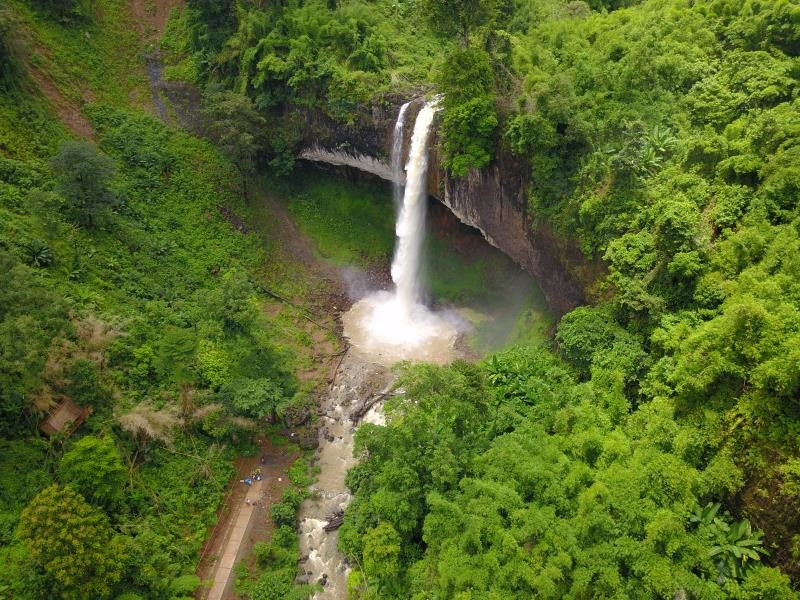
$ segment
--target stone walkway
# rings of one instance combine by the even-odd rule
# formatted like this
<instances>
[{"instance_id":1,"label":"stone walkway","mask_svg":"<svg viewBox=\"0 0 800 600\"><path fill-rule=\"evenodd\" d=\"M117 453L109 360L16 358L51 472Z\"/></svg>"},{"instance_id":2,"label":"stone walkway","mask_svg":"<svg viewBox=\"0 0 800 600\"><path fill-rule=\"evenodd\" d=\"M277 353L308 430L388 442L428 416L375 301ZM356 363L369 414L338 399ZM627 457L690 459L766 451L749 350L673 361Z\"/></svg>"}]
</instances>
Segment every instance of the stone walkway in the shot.
<instances>
[{"instance_id":1,"label":"stone walkway","mask_svg":"<svg viewBox=\"0 0 800 600\"><path fill-rule=\"evenodd\" d=\"M235 574L234 569L240 548L250 526L250 522L254 513L254 503L263 500L263 495L262 491L266 480L262 479L253 483L249 488L245 499L238 509L237 515L229 521L228 529L225 534L224 549L220 556L215 569L212 587L206 596L206 600L221 600L226 596L226 592L233 583Z\"/></svg>"}]
</instances>

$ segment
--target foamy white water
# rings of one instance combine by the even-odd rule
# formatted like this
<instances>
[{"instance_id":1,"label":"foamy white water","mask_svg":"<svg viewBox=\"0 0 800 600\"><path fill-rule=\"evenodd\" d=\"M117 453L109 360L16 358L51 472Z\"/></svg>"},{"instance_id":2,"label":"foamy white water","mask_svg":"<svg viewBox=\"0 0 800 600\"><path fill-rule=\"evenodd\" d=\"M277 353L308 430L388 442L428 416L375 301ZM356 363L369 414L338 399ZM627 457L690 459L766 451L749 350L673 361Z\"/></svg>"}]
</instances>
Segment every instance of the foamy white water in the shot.
<instances>
[{"instance_id":1,"label":"foamy white water","mask_svg":"<svg viewBox=\"0 0 800 600\"><path fill-rule=\"evenodd\" d=\"M397 300L396 308L404 314L407 321L413 307L420 302L420 294L421 290L419 274L420 260L424 238L427 195L428 141L430 128L436 111L435 104L426 103L417 116L412 136L408 162L406 168L407 174L402 206L396 224L397 244L391 270L392 278L395 284Z\"/></svg>"},{"instance_id":2,"label":"foamy white water","mask_svg":"<svg viewBox=\"0 0 800 600\"><path fill-rule=\"evenodd\" d=\"M406 360L444 364L451 362L455 357L454 345L459 332L465 329L465 321L454 312L436 313L421 304L413 304L410 309L401 306L396 295L387 291L379 291L360 300L342 317L344 332L355 352L364 360L387 366Z\"/></svg>"},{"instance_id":3,"label":"foamy white water","mask_svg":"<svg viewBox=\"0 0 800 600\"><path fill-rule=\"evenodd\" d=\"M405 186L396 224L397 243L391 269L391 273L395 288L394 292L377 292L359 301L343 318L345 336L364 357L385 364L406 360L446 363L453 359L453 346L459 330L458 322L453 318L430 311L422 302L422 289L420 269L424 239L427 197L428 143L430 131L437 108L434 100L425 104L419 112L414 125L406 168ZM402 152L402 135L407 104L400 111L394 133L392 166L401 162L397 155Z\"/></svg>"},{"instance_id":4,"label":"foamy white water","mask_svg":"<svg viewBox=\"0 0 800 600\"><path fill-rule=\"evenodd\" d=\"M346 484L346 472L358 462L353 455L354 433L353 411L362 401L387 388L392 376L388 370L381 366L365 362L348 352L340 364L335 378L321 404L324 413L321 417L316 462L319 472L316 480L310 488L311 496L302 503L299 513L299 541L301 556L301 574L299 581L323 585L323 590L313 596L314 600L344 600L347 596L347 577L351 569L338 549L339 530L327 532L323 530L331 515L344 511L352 498ZM382 416L374 406L370 422L378 422Z\"/></svg>"}]
</instances>

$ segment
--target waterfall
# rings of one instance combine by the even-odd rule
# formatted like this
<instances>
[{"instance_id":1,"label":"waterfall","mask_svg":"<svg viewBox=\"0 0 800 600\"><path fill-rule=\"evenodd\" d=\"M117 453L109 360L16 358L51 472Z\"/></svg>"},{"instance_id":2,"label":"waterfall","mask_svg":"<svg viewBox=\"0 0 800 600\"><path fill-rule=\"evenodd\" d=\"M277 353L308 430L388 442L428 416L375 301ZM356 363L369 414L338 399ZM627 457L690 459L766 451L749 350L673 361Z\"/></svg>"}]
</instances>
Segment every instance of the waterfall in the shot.
<instances>
[{"instance_id":1,"label":"waterfall","mask_svg":"<svg viewBox=\"0 0 800 600\"><path fill-rule=\"evenodd\" d=\"M395 199L398 205L396 228L397 240L391 268L394 291L377 291L360 300L343 317L344 333L355 350L368 360L387 365L403 360L412 360L445 363L452 360L454 342L463 325L452 313L431 311L422 302L423 298L420 271L424 238L427 197L428 141L437 105L436 100L425 103L417 115L412 134L403 189L401 176L395 178ZM401 107L395 127L392 154L392 170L401 175L404 124L407 104Z\"/></svg>"},{"instance_id":2,"label":"waterfall","mask_svg":"<svg viewBox=\"0 0 800 600\"><path fill-rule=\"evenodd\" d=\"M419 280L420 260L425 233L425 223L427 194L428 140L430 128L436 111L436 103L426 103L420 111L415 122L406 170L406 183L402 203L396 224L397 244L391 268L391 275L396 287L396 296L399 309L404 316L410 316L413 307L421 301L421 288Z\"/></svg>"},{"instance_id":3,"label":"waterfall","mask_svg":"<svg viewBox=\"0 0 800 600\"><path fill-rule=\"evenodd\" d=\"M403 199L404 180L403 165L403 155L404 135L405 119L407 110L411 103L410 101L403 104L400 108L393 132L393 141L391 153L391 166L393 177L393 195L396 207L398 212Z\"/></svg>"}]
</instances>

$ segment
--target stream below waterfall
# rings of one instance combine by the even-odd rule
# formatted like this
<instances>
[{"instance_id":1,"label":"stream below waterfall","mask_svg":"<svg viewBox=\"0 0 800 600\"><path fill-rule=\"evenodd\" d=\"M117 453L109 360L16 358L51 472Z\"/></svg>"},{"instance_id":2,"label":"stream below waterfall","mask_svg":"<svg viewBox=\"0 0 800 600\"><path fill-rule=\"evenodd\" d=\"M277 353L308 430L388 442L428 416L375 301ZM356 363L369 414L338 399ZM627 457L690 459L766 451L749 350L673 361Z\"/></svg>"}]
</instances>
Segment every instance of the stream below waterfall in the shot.
<instances>
[{"instance_id":1,"label":"stream below waterfall","mask_svg":"<svg viewBox=\"0 0 800 600\"><path fill-rule=\"evenodd\" d=\"M345 353L336 369L333 380L320 407L319 445L316 452L316 464L319 468L319 474L311 489L312 496L301 505L299 522L302 581L323 584L323 590L315 596L315 600L345 600L349 567L338 549L338 529L326 533L324 527L333 516L345 510L352 496L345 483L347 472L356 462L353 452L355 430L362 422L384 425L383 400L396 375L385 365L371 361L351 347ZM458 353L451 348L447 349L447 359L432 362L450 362Z\"/></svg>"},{"instance_id":2,"label":"stream below waterfall","mask_svg":"<svg viewBox=\"0 0 800 600\"><path fill-rule=\"evenodd\" d=\"M300 540L301 566L307 582L323 584L323 591L314 596L319 600L342 600L346 597L348 566L338 549L338 530L326 532L324 528L330 517L345 509L350 500L350 493L345 484L346 472L354 465L353 446L357 417L363 402L375 396L390 385L393 375L387 367L366 361L347 350L335 372L333 381L321 406L319 441L316 457L319 474L311 490L312 496L304 502L300 509ZM372 407L362 419L382 423L381 407Z\"/></svg>"}]
</instances>

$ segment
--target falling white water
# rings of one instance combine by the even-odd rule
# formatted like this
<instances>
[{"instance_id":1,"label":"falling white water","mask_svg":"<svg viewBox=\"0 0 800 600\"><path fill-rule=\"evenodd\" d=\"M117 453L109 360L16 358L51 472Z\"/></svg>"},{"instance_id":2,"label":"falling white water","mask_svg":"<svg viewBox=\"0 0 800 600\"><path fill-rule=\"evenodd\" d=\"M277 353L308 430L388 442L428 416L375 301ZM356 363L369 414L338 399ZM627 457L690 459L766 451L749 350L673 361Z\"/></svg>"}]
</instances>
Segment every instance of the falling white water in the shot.
<instances>
[{"instance_id":1,"label":"falling white water","mask_svg":"<svg viewBox=\"0 0 800 600\"><path fill-rule=\"evenodd\" d=\"M392 278L395 284L398 307L407 318L413 308L420 300L419 266L425 232L425 224L427 193L428 141L430 127L436 111L435 104L426 103L420 111L415 122L411 143L408 162L406 167L407 175L403 200L396 226L396 232L398 241L391 269Z\"/></svg>"},{"instance_id":2,"label":"falling white water","mask_svg":"<svg viewBox=\"0 0 800 600\"><path fill-rule=\"evenodd\" d=\"M406 113L411 103L410 101L403 104L399 111L393 134L393 141L391 153L391 165L393 176L393 195L396 207L398 212L402 204L405 176L403 168L404 130Z\"/></svg>"},{"instance_id":3,"label":"falling white water","mask_svg":"<svg viewBox=\"0 0 800 600\"><path fill-rule=\"evenodd\" d=\"M448 363L455 357L454 344L461 322L447 313L434 313L421 303L422 290L419 281L420 260L425 231L425 221L428 138L436 104L426 104L420 112L414 126L406 171L406 187L398 201L397 231L398 241L392 268L395 290L375 292L356 303L343 317L344 333L352 345L337 368L323 405L317 461L320 472L309 497L300 508L301 581L320 584L324 587L312 600L344 600L347 594L347 580L350 568L337 548L339 530L324 531L330 516L346 509L350 499L345 476L357 460L353 454L355 421L384 425L386 420L380 400L364 414L356 411L364 402L389 389L394 376L388 366L402 360ZM392 159L393 181L402 189L401 171L406 104L401 108L395 128Z\"/></svg>"},{"instance_id":4,"label":"falling white water","mask_svg":"<svg viewBox=\"0 0 800 600\"><path fill-rule=\"evenodd\" d=\"M382 291L368 296L357 303L343 318L345 334L356 349L361 351L370 359L383 364L390 364L402 360L414 360L445 363L453 359L453 347L459 328L459 320L449 315L433 313L422 302L422 288L420 278L420 265L424 239L427 195L428 142L431 125L437 109L435 101L425 104L419 112L414 125L406 169L405 187L396 223L397 242L391 272L395 288L393 293ZM401 109L395 129L394 147L400 146L398 154L402 152L402 133L406 104Z\"/></svg>"}]
</instances>

